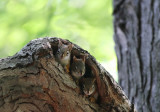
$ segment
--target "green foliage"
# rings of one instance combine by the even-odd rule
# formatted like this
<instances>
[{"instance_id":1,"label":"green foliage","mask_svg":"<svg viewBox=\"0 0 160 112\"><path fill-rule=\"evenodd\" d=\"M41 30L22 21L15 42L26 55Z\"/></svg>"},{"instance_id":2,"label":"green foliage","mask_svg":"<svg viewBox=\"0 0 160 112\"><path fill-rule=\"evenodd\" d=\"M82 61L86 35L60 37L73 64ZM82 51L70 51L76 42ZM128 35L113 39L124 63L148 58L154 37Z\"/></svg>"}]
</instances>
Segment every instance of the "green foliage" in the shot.
<instances>
[{"instance_id":1,"label":"green foliage","mask_svg":"<svg viewBox=\"0 0 160 112\"><path fill-rule=\"evenodd\" d=\"M32 39L46 36L59 37L67 39L77 44L83 48L87 50L101 62L109 61L115 59L113 39L112 40L113 35L112 16L112 0L0 0L0 57L6 57L14 54L17 52L26 44Z\"/></svg>"}]
</instances>

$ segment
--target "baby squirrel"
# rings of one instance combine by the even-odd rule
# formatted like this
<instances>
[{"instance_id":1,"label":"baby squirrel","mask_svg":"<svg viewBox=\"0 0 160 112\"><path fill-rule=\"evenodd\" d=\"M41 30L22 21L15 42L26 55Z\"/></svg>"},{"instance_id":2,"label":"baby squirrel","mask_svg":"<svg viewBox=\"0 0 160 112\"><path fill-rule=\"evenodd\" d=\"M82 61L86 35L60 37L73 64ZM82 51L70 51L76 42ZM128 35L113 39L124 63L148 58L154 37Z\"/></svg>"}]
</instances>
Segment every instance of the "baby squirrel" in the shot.
<instances>
[{"instance_id":1,"label":"baby squirrel","mask_svg":"<svg viewBox=\"0 0 160 112\"><path fill-rule=\"evenodd\" d=\"M83 78L82 82L82 86L83 92L85 95L85 96L89 98L91 102L96 102L98 98L98 92L95 90L97 90L96 83L95 85L96 78Z\"/></svg>"},{"instance_id":2,"label":"baby squirrel","mask_svg":"<svg viewBox=\"0 0 160 112\"><path fill-rule=\"evenodd\" d=\"M73 61L71 65L71 73L72 75L75 79L76 80L80 79L85 73L85 59L87 55L81 55L80 58L76 58L76 56L73 57Z\"/></svg>"},{"instance_id":3,"label":"baby squirrel","mask_svg":"<svg viewBox=\"0 0 160 112\"><path fill-rule=\"evenodd\" d=\"M63 44L61 41L62 40L59 40L58 49L56 53L56 56L55 56L57 60L64 68L67 73L69 73L70 62L71 56L71 51L73 46L70 42L68 45Z\"/></svg>"}]
</instances>

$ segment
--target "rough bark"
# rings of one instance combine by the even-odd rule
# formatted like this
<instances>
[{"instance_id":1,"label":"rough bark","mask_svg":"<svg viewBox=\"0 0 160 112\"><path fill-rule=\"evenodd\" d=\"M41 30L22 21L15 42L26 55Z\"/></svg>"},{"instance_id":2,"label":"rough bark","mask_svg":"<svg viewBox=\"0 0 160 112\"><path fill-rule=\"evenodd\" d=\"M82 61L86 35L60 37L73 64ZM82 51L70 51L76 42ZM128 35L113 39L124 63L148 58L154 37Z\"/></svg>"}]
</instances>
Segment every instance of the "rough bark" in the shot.
<instances>
[{"instance_id":1,"label":"rough bark","mask_svg":"<svg viewBox=\"0 0 160 112\"><path fill-rule=\"evenodd\" d=\"M135 104L135 106L139 112L160 112L160 97L159 99L160 91L160 64L160 51L159 53L160 45L160 25L159 27L160 21L160 0L114 0L114 33L115 31L114 37L116 45L115 47L118 60L118 64L119 82L122 88L125 92L131 101L132 99Z\"/></svg>"},{"instance_id":2,"label":"rough bark","mask_svg":"<svg viewBox=\"0 0 160 112\"><path fill-rule=\"evenodd\" d=\"M90 102L90 100L83 95L80 87L76 85L75 81L72 79L71 75L66 73L61 65L55 60L54 56L57 49L58 42L58 38L52 38L46 37L48 38L42 38L34 40L30 42L21 50L16 54L14 56L3 59L0 59L0 112L31 112L29 111L36 112L102 112L106 111L111 112L122 112L134 111L134 109L120 87L113 79L110 75L100 64L96 62L95 58L86 51L82 49L78 46L74 44L72 51L72 55L79 53L85 53L89 55L88 60L87 58L86 64L93 64L90 66L96 66L99 73L96 77L99 96L100 96L100 101L97 103Z\"/></svg>"}]
</instances>

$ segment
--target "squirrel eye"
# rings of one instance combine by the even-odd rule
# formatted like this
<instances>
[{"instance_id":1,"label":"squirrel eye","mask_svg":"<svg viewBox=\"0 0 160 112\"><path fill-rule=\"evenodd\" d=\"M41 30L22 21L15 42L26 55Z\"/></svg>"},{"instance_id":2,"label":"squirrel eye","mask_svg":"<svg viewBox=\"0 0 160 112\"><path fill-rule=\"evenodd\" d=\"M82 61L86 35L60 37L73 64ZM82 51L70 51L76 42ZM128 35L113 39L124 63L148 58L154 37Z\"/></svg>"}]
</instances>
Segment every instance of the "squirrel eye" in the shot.
<instances>
[{"instance_id":1,"label":"squirrel eye","mask_svg":"<svg viewBox=\"0 0 160 112\"><path fill-rule=\"evenodd\" d=\"M58 49L57 53L59 54L60 53L60 49Z\"/></svg>"},{"instance_id":2,"label":"squirrel eye","mask_svg":"<svg viewBox=\"0 0 160 112\"><path fill-rule=\"evenodd\" d=\"M67 55L69 55L69 51L67 51Z\"/></svg>"}]
</instances>

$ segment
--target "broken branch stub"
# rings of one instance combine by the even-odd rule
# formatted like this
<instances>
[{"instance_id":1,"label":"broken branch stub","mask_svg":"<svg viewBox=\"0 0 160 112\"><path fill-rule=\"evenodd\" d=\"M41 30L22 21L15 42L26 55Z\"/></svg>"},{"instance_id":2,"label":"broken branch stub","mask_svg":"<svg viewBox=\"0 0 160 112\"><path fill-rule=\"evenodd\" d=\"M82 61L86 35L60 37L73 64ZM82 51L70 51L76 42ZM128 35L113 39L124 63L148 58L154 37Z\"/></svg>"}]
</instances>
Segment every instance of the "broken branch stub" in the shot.
<instances>
[{"instance_id":1,"label":"broken branch stub","mask_svg":"<svg viewBox=\"0 0 160 112\"><path fill-rule=\"evenodd\" d=\"M112 112L122 111L125 112L134 111L133 107L119 85L115 82L111 75L97 62L94 57L89 54L89 53L78 46L72 43L73 47L71 53L71 64L73 55L78 56L82 54L88 55L85 61L86 68L86 72L84 77L90 77L87 73L91 73L96 79L96 91L98 94L98 98L94 102L84 95L81 85L81 80L78 85L71 74L65 72L63 66L56 61L55 57L58 47L58 43L60 39L64 44L68 44L72 42L54 37L47 37L33 40L30 42L21 50L13 56L4 59L0 59L0 112L16 112L23 111L46 112L107 112L105 111Z\"/></svg>"}]
</instances>

